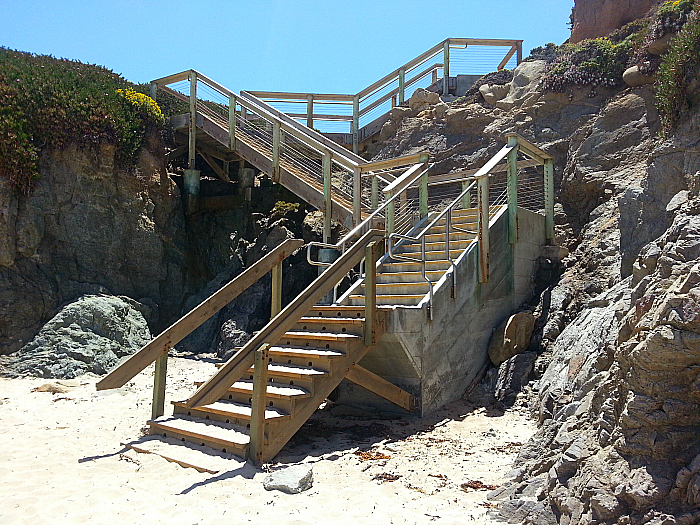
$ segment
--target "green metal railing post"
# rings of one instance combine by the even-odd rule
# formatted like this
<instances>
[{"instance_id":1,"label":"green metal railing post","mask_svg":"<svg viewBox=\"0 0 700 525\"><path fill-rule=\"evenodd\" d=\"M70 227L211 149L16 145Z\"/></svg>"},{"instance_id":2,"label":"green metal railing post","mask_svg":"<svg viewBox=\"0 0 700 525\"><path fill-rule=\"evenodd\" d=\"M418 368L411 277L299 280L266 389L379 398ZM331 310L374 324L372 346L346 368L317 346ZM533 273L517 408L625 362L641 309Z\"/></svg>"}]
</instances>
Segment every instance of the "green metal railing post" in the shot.
<instances>
[{"instance_id":1,"label":"green metal railing post","mask_svg":"<svg viewBox=\"0 0 700 525\"><path fill-rule=\"evenodd\" d=\"M544 183L545 217L545 231L547 243L550 245L554 243L554 191L553 168L553 159L545 159L544 164Z\"/></svg>"},{"instance_id":2,"label":"green metal railing post","mask_svg":"<svg viewBox=\"0 0 700 525\"><path fill-rule=\"evenodd\" d=\"M273 167L272 180L275 182L279 182L280 174L279 166L280 152L281 128L279 121L273 121L273 138L272 159Z\"/></svg>"},{"instance_id":3,"label":"green metal railing post","mask_svg":"<svg viewBox=\"0 0 700 525\"><path fill-rule=\"evenodd\" d=\"M422 219L428 215L428 170L425 170L423 174L420 176L419 183L419 210L420 218Z\"/></svg>"},{"instance_id":4,"label":"green metal railing post","mask_svg":"<svg viewBox=\"0 0 700 525\"><path fill-rule=\"evenodd\" d=\"M361 170L359 166L355 166L353 170L353 226L358 226L362 222L361 211Z\"/></svg>"},{"instance_id":5,"label":"green metal railing post","mask_svg":"<svg viewBox=\"0 0 700 525\"><path fill-rule=\"evenodd\" d=\"M307 122L306 124L308 128L313 128L313 121L314 123L313 114L313 109L314 105L313 98L313 94L308 94L307 97Z\"/></svg>"},{"instance_id":6,"label":"green metal railing post","mask_svg":"<svg viewBox=\"0 0 700 525\"><path fill-rule=\"evenodd\" d=\"M405 101L405 68L399 69L398 84L398 104L403 105Z\"/></svg>"},{"instance_id":7,"label":"green metal railing post","mask_svg":"<svg viewBox=\"0 0 700 525\"><path fill-rule=\"evenodd\" d=\"M449 95L449 73L450 75L449 66L449 38L444 42L443 49L443 95Z\"/></svg>"},{"instance_id":8,"label":"green metal railing post","mask_svg":"<svg viewBox=\"0 0 700 525\"><path fill-rule=\"evenodd\" d=\"M251 403L250 437L248 453L249 458L257 465L260 465L262 458L264 442L266 398L269 352L270 345L265 343L255 352L255 356L253 378L253 389Z\"/></svg>"},{"instance_id":9,"label":"green metal railing post","mask_svg":"<svg viewBox=\"0 0 700 525\"><path fill-rule=\"evenodd\" d=\"M479 261L479 277L480 283L484 283L488 282L489 274L489 178L488 174L479 178L477 182L478 192L478 231Z\"/></svg>"},{"instance_id":10,"label":"green metal railing post","mask_svg":"<svg viewBox=\"0 0 700 525\"><path fill-rule=\"evenodd\" d=\"M359 95L355 95L353 99L353 117L352 124L353 146L353 151L356 155L359 151Z\"/></svg>"},{"instance_id":11,"label":"green metal railing post","mask_svg":"<svg viewBox=\"0 0 700 525\"><path fill-rule=\"evenodd\" d=\"M234 94L229 95L229 146L232 151L235 151L236 147L235 129L236 125L236 114L235 110L236 104L236 99Z\"/></svg>"},{"instance_id":12,"label":"green metal railing post","mask_svg":"<svg viewBox=\"0 0 700 525\"><path fill-rule=\"evenodd\" d=\"M282 263L281 261L273 267L271 272L272 276L271 296L271 318L274 318L281 310L281 306L282 302L281 298L282 294Z\"/></svg>"},{"instance_id":13,"label":"green metal railing post","mask_svg":"<svg viewBox=\"0 0 700 525\"><path fill-rule=\"evenodd\" d=\"M471 208L471 198L470 194L471 192L467 193L464 193L463 197L462 198L462 208L466 210L467 209ZM465 181L462 181L462 192L466 192L465 191L471 182L468 180L463 180Z\"/></svg>"},{"instance_id":14,"label":"green metal railing post","mask_svg":"<svg viewBox=\"0 0 700 525\"><path fill-rule=\"evenodd\" d=\"M155 364L154 381L152 405L152 413L151 418L156 419L164 414L166 381L167 371L167 365L169 346L164 346L164 353L156 359Z\"/></svg>"},{"instance_id":15,"label":"green metal railing post","mask_svg":"<svg viewBox=\"0 0 700 525\"><path fill-rule=\"evenodd\" d=\"M323 153L322 163L324 186L324 214L323 237L323 243L330 243L331 239L331 235L332 199L331 170L332 154L328 151Z\"/></svg>"},{"instance_id":16,"label":"green metal railing post","mask_svg":"<svg viewBox=\"0 0 700 525\"><path fill-rule=\"evenodd\" d=\"M514 147L508 152L507 159L507 198L509 221L508 231L509 233L509 243L514 245L518 240L517 193L517 163L518 145L517 134L507 134L507 144Z\"/></svg>"}]
</instances>

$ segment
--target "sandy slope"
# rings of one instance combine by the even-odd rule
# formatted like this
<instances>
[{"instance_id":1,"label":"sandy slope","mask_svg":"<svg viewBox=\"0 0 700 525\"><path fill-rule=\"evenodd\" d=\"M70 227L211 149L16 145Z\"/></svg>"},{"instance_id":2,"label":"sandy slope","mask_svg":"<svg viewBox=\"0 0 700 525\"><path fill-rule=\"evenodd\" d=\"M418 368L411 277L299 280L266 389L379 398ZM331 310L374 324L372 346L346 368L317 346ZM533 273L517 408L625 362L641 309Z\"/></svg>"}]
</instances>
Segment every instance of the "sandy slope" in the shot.
<instances>
[{"instance_id":1,"label":"sandy slope","mask_svg":"<svg viewBox=\"0 0 700 525\"><path fill-rule=\"evenodd\" d=\"M474 479L493 486L502 483L518 445L495 449L509 443L524 443L534 431L533 423L514 410L502 415L457 402L429 418L412 421L371 421L336 418L327 413L316 414L269 468L279 468L291 463L314 463L314 488L297 496L265 491L261 485L266 473L233 458L215 458L224 470L214 475L182 467L151 454L140 454L119 445L138 438L150 413L151 367L121 389L96 393L93 376L80 378L63 393L31 391L48 382L41 379L0 379L0 524L28 523L59 524L65 523L156 524L263 523L278 519L290 524L345 522L393 524L486 522L486 489L464 491L459 485ZM174 357L169 364L168 400L185 398L192 381L208 376L213 364ZM380 453L390 458L364 460L355 453L359 449L377 457ZM394 482L385 479L398 476Z\"/></svg>"}]
</instances>

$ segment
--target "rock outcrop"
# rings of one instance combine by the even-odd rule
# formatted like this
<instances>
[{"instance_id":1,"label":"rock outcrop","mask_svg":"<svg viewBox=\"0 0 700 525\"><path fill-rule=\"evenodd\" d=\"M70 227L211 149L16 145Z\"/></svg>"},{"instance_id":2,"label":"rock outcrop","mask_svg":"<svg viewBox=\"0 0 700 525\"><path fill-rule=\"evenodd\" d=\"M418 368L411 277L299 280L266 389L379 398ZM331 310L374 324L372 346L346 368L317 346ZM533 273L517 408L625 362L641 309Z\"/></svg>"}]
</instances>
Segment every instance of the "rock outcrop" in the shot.
<instances>
[{"instance_id":1,"label":"rock outcrop","mask_svg":"<svg viewBox=\"0 0 700 525\"><path fill-rule=\"evenodd\" d=\"M71 379L86 373L104 374L118 363L120 359L136 351L152 338L144 314L150 315L150 308L128 298L103 295L86 295L64 306L39 332L34 338L6 361L5 373L10 377L27 376L64 379Z\"/></svg>"},{"instance_id":2,"label":"rock outcrop","mask_svg":"<svg viewBox=\"0 0 700 525\"><path fill-rule=\"evenodd\" d=\"M575 0L572 20L571 43L576 43L588 38L594 38L608 35L612 31L634 20L643 17L656 2L655 0L630 0L622 2L614 0Z\"/></svg>"}]
</instances>

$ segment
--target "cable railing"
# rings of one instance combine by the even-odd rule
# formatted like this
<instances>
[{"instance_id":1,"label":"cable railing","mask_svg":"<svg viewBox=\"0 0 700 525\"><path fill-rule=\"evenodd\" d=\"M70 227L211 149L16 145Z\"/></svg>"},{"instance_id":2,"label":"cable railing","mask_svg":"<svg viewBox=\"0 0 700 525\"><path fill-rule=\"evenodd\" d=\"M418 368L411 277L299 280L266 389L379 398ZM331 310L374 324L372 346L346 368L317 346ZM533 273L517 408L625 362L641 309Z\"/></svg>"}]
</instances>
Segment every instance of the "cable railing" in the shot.
<instances>
[{"instance_id":1,"label":"cable railing","mask_svg":"<svg viewBox=\"0 0 700 525\"><path fill-rule=\"evenodd\" d=\"M250 91L249 93L265 100L276 108L281 109L292 118L304 121L309 128L319 125L324 133L343 135L343 143L353 145L353 151L357 153L359 143L380 130L390 109L395 106L404 104L418 87L426 88L435 84L444 96L457 89L456 79L457 75L471 75L478 77L495 70L516 66L522 61L522 40L452 38L448 38L359 92L355 94L293 93L262 91Z\"/></svg>"}]
</instances>

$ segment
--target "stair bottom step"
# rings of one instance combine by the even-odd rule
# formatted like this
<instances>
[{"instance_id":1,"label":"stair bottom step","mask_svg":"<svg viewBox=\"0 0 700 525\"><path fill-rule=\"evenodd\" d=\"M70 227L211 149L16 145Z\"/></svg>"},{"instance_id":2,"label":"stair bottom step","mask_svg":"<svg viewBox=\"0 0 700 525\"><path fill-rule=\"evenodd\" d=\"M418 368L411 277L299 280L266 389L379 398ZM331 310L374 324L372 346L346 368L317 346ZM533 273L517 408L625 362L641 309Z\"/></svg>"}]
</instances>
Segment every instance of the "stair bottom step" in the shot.
<instances>
[{"instance_id":1,"label":"stair bottom step","mask_svg":"<svg viewBox=\"0 0 700 525\"><path fill-rule=\"evenodd\" d=\"M204 420L182 416L178 417L162 417L148 422L150 429L150 434L173 438L182 442L188 442L212 448L221 452L234 454L244 458L249 441L249 436L243 428L235 428L214 422L210 420Z\"/></svg>"}]
</instances>

